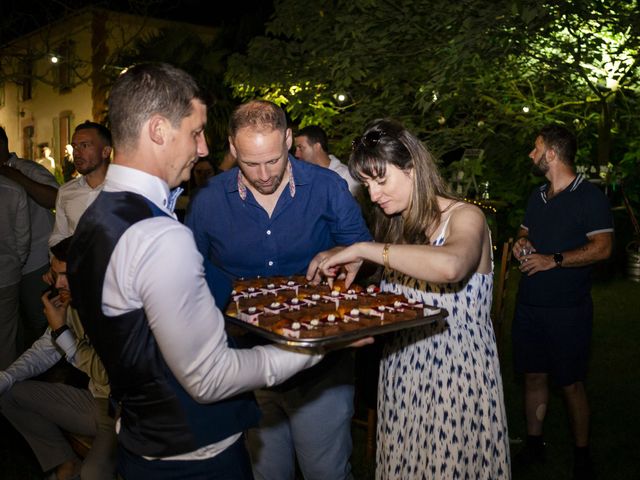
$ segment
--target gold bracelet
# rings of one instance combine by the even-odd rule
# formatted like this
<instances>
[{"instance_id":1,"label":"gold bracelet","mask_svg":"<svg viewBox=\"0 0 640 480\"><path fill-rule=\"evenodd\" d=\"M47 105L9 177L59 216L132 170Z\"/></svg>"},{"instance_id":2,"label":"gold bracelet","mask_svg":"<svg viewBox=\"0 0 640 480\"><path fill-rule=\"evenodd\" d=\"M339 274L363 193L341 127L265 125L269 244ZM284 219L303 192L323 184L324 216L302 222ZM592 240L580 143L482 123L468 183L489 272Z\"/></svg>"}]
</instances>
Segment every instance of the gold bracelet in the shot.
<instances>
[{"instance_id":1,"label":"gold bracelet","mask_svg":"<svg viewBox=\"0 0 640 480\"><path fill-rule=\"evenodd\" d=\"M383 264L386 269L390 269L389 260L389 252L390 244L386 243L383 248L382 253Z\"/></svg>"}]
</instances>

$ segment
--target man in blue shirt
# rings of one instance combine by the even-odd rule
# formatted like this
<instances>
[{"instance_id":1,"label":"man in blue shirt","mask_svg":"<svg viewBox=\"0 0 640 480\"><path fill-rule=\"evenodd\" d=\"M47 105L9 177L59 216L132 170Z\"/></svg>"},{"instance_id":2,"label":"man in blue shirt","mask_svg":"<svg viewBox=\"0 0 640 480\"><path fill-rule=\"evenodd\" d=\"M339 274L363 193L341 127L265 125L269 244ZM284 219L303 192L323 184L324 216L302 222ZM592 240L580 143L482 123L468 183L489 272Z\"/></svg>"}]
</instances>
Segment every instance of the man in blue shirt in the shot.
<instances>
[{"instance_id":1,"label":"man in blue shirt","mask_svg":"<svg viewBox=\"0 0 640 480\"><path fill-rule=\"evenodd\" d=\"M571 420L575 443L574 478L591 478L591 464L588 451L589 423L589 409L584 383L587 369L593 310L590 293L591 285L590 277L593 264L608 258L612 251L613 223L608 200L599 189L575 173L573 165L576 149L575 136L562 127L553 125L542 129L529 156L532 160L534 173L547 179L549 183L535 189L529 199L524 220L513 248L514 257L520 261L521 277L512 332L515 368L525 377L525 411L527 423L527 442L524 449L514 457L514 470L543 459L542 428L549 396L548 381L549 376L562 388Z\"/></svg>"},{"instance_id":2,"label":"man in blue shirt","mask_svg":"<svg viewBox=\"0 0 640 480\"><path fill-rule=\"evenodd\" d=\"M315 276L317 266L328 250L371 239L358 205L349 192L347 183L334 172L296 159L288 154L292 144L292 132L287 126L285 112L279 107L267 101L253 101L240 106L232 115L229 128L231 153L237 158L238 166L213 178L193 199L187 213L186 223L193 231L197 246L203 256L232 277L253 277L307 273L308 278ZM285 480L294 478L296 453L305 480L317 480L351 478L349 459L351 452L350 422L353 412L353 359L349 351L330 355L303 375L297 375L278 388L255 392L263 414L260 427L249 432L249 444L255 476L259 479Z\"/></svg>"}]
</instances>

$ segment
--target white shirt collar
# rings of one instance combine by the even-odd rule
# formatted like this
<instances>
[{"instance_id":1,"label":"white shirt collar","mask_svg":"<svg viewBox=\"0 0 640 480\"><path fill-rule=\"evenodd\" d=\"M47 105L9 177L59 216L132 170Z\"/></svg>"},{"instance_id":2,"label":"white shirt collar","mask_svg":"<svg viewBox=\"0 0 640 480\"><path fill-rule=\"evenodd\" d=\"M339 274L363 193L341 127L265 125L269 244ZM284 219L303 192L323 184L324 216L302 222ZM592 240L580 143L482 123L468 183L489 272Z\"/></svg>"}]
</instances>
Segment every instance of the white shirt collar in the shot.
<instances>
[{"instance_id":1,"label":"white shirt collar","mask_svg":"<svg viewBox=\"0 0 640 480\"><path fill-rule=\"evenodd\" d=\"M162 210L170 214L174 214L170 208L171 198L171 193L167 183L158 177L147 173L140 170L115 164L111 164L107 172L104 185L104 191L109 191L113 192L122 191L129 191L143 196L152 202Z\"/></svg>"}]
</instances>

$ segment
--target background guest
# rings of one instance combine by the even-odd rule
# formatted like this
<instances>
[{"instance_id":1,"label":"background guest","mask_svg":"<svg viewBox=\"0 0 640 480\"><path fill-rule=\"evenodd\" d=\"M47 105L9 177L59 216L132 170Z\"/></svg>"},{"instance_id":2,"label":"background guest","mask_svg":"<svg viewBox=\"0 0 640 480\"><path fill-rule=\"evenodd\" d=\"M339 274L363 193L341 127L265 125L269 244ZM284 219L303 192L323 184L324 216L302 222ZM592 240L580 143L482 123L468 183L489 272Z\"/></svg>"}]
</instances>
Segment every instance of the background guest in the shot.
<instances>
[{"instance_id":1,"label":"background guest","mask_svg":"<svg viewBox=\"0 0 640 480\"><path fill-rule=\"evenodd\" d=\"M51 154L51 150L47 144L39 145L40 149L40 157L35 161L46 168L50 172L55 176L56 164L55 160Z\"/></svg>"},{"instance_id":2,"label":"background guest","mask_svg":"<svg viewBox=\"0 0 640 480\"><path fill-rule=\"evenodd\" d=\"M22 187L0 174L0 228L0 369L6 368L17 356L17 335L20 318L19 309L19 287L22 269L27 260L30 244L30 220L27 195Z\"/></svg>"},{"instance_id":3,"label":"background guest","mask_svg":"<svg viewBox=\"0 0 640 480\"><path fill-rule=\"evenodd\" d=\"M222 160L218 166L218 172L224 172L236 166L237 161L234 155L230 150L228 146L227 146L224 153Z\"/></svg>"},{"instance_id":4,"label":"background guest","mask_svg":"<svg viewBox=\"0 0 640 480\"><path fill-rule=\"evenodd\" d=\"M215 169L210 160L208 156L198 159L193 169L193 183L195 188L194 191L200 188L205 185L209 178L215 175Z\"/></svg>"},{"instance_id":5,"label":"background guest","mask_svg":"<svg viewBox=\"0 0 640 480\"><path fill-rule=\"evenodd\" d=\"M349 190L356 199L360 192L361 188L360 184L352 177L347 166L336 157L329 153L328 138L326 132L320 127L316 125L309 125L299 130L295 137L295 156L300 159L337 172L348 184Z\"/></svg>"},{"instance_id":6,"label":"background guest","mask_svg":"<svg viewBox=\"0 0 640 480\"><path fill-rule=\"evenodd\" d=\"M86 121L77 126L72 137L73 159L76 170L80 175L64 184L59 189L56 201L55 224L49 240L49 245L52 246L72 235L82 214L95 199L102 189L112 151L112 141L109 129L95 122Z\"/></svg>"},{"instance_id":7,"label":"background guest","mask_svg":"<svg viewBox=\"0 0 640 480\"><path fill-rule=\"evenodd\" d=\"M574 159L577 148L575 136L564 127L552 125L541 130L529 155L534 173L547 179L549 183L534 189L529 199L524 219L513 248L513 254L520 262L521 277L512 332L515 370L524 374L525 382L524 392L527 439L524 449L514 458L514 468L521 469L544 460L543 424L549 399L548 376L561 386L568 410L575 442L574 479L592 478L593 472L589 450L589 408L584 382L586 378L592 329L593 307L590 293L592 265L611 256L613 241L613 220L608 200L601 191L574 170Z\"/></svg>"},{"instance_id":8,"label":"background guest","mask_svg":"<svg viewBox=\"0 0 640 480\"><path fill-rule=\"evenodd\" d=\"M78 173L75 168L73 161L73 148L71 144L67 144L65 147L65 151L64 156L61 167L63 180L62 183L68 182L70 180L77 177Z\"/></svg>"},{"instance_id":9,"label":"background guest","mask_svg":"<svg viewBox=\"0 0 640 480\"><path fill-rule=\"evenodd\" d=\"M31 243L28 258L22 270L22 277L20 283L20 302L23 338L17 348L20 353L44 332L47 324L42 308L40 297L43 290L48 286L42 278L49 268L49 261L48 240L54 224L54 217L51 211L54 207L59 184L53 175L44 167L31 160L21 159L13 152L9 152L7 135L4 129L0 126L0 174L22 186L29 197Z\"/></svg>"},{"instance_id":10,"label":"background guest","mask_svg":"<svg viewBox=\"0 0 640 480\"><path fill-rule=\"evenodd\" d=\"M34 452L43 471L51 471L57 480L63 480L81 477L88 480L101 479L107 480L115 478L116 437L114 419L109 414L108 402L109 390L108 379L101 361L85 335L76 311L70 305L71 300L66 272L66 260L71 238L67 238L52 247L51 270L57 292L50 299L48 290L42 297L49 326L41 337L10 366L0 373L0 411L26 439ZM50 369L63 357L72 365L89 376L89 390L60 383L28 380ZM93 437L91 448L83 462L78 459L62 432L63 429L73 433Z\"/></svg>"}]
</instances>

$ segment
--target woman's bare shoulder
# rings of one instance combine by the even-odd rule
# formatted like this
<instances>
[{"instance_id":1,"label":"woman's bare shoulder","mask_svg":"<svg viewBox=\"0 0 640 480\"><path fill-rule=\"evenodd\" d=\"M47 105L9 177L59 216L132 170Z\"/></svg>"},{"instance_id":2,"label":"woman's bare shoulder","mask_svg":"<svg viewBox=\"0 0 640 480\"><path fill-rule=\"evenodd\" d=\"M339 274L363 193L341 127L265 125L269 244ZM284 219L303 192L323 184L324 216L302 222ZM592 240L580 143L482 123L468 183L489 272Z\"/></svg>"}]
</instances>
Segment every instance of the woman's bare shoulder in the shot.
<instances>
[{"instance_id":1,"label":"woman's bare shoulder","mask_svg":"<svg viewBox=\"0 0 640 480\"><path fill-rule=\"evenodd\" d=\"M462 218L466 219L475 218L484 220L485 216L481 208L475 205L468 202L462 201L455 201L449 208L452 221Z\"/></svg>"}]
</instances>

